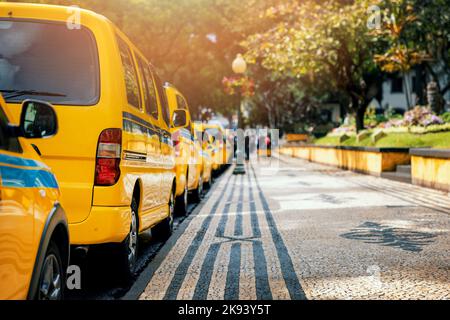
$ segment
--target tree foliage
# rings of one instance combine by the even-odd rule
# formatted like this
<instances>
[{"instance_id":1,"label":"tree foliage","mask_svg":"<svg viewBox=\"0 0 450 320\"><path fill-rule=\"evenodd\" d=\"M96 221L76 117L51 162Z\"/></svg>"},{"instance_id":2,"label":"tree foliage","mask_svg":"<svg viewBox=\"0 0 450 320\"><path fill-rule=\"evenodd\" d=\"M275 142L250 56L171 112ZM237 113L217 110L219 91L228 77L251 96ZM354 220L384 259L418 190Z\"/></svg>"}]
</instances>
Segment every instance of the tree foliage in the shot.
<instances>
[{"instance_id":1,"label":"tree foliage","mask_svg":"<svg viewBox=\"0 0 450 320\"><path fill-rule=\"evenodd\" d=\"M229 116L235 108L233 99L225 94L222 89L222 80L224 76L232 75L231 64L235 56L241 49L239 44L248 32L254 32L258 26L258 18L249 12L262 10L266 3L256 0L241 1L235 0L172 0L168 1L154 0L27 0L25 1L64 5L77 5L82 8L89 9L106 16L120 28L156 67L163 80L173 83L187 98L197 116L201 107L208 107Z\"/></svg>"},{"instance_id":2,"label":"tree foliage","mask_svg":"<svg viewBox=\"0 0 450 320\"><path fill-rule=\"evenodd\" d=\"M264 12L263 18L271 21L270 27L263 32L251 35L242 43L247 49L246 59L269 70L277 77L288 77L301 79L302 84L309 83L308 92L328 92L346 97L349 101L348 110L356 116L358 131L364 128L364 115L371 100L379 95L384 72L407 74L414 66L425 64L439 87L442 94L450 89L448 78L445 86L438 83L442 79L436 70L436 64L441 73L450 74L449 44L450 38L450 3L445 0L397 0L375 1L361 0L345 1L331 0L321 1L306 0L299 3L285 0ZM379 9L379 21L374 21L380 25L370 26L371 8Z\"/></svg>"},{"instance_id":3,"label":"tree foliage","mask_svg":"<svg viewBox=\"0 0 450 320\"><path fill-rule=\"evenodd\" d=\"M251 107L250 124L262 123L280 128L306 127L320 121L317 110L320 103L331 98L341 101L348 111L356 115L358 130L364 127L364 115L371 100L380 95L379 91L385 73L406 73L418 66L425 68L437 84L439 93L443 94L450 90L450 48L450 2L446 0L264 0L107 0L25 0L25 1L79 6L105 15L123 30L157 68L162 78L178 87L184 93L197 116L204 106L230 117L236 109L237 100L223 90L222 80L234 76L230 66L237 53L246 52L246 58L251 65L248 76L255 80L255 93L247 99ZM369 28L368 23L372 16L369 9L376 4L381 10L380 28Z\"/></svg>"},{"instance_id":4,"label":"tree foliage","mask_svg":"<svg viewBox=\"0 0 450 320\"><path fill-rule=\"evenodd\" d=\"M246 57L252 62L260 62L262 66L272 71L279 76L288 76L298 78L309 78L312 83L322 91L335 92L340 92L352 102L349 106L349 111L357 115L359 122L359 129L363 128L363 117L368 104L377 94L376 87L378 70L373 57L376 46L367 26L367 12L370 2L365 0L356 0L349 4L332 0L320 2L313 1L291 2L269 9L265 14L265 18L273 20L275 26L265 32L252 35L243 43L248 49Z\"/></svg>"}]
</instances>

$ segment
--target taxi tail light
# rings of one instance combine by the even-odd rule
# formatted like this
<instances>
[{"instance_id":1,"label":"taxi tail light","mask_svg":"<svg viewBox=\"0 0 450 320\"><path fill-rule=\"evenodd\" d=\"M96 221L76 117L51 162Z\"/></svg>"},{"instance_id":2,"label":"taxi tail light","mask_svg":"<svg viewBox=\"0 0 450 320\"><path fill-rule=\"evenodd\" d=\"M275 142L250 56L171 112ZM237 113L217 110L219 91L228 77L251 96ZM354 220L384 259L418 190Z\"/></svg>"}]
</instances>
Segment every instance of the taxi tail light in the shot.
<instances>
[{"instance_id":1,"label":"taxi tail light","mask_svg":"<svg viewBox=\"0 0 450 320\"><path fill-rule=\"evenodd\" d=\"M122 142L122 129L106 129L101 133L99 138L96 158L95 181L95 186L111 186L116 184L120 176L120 166Z\"/></svg>"},{"instance_id":2,"label":"taxi tail light","mask_svg":"<svg viewBox=\"0 0 450 320\"><path fill-rule=\"evenodd\" d=\"M173 146L174 144L175 155L176 157L180 157L181 155L181 148L180 141L174 141L174 142Z\"/></svg>"},{"instance_id":3,"label":"taxi tail light","mask_svg":"<svg viewBox=\"0 0 450 320\"><path fill-rule=\"evenodd\" d=\"M181 140L180 135L178 132L172 136L173 147L174 147L175 152L175 156L178 157L181 155Z\"/></svg>"}]
</instances>

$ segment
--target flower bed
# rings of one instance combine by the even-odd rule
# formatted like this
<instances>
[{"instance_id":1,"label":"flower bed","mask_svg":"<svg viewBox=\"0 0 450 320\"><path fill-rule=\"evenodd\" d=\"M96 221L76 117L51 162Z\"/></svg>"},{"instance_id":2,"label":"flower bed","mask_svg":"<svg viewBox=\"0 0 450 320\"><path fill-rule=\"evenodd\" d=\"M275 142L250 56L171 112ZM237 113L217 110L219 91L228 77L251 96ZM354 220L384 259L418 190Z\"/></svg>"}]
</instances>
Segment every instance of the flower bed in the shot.
<instances>
[{"instance_id":1,"label":"flower bed","mask_svg":"<svg viewBox=\"0 0 450 320\"><path fill-rule=\"evenodd\" d=\"M324 138L318 140L314 143L319 144L346 146L360 146L383 147L404 147L415 148L419 147L450 148L450 140L448 139L450 134L450 113L445 113L440 116L435 115L429 107L417 107L412 110L406 112L404 116L390 116L389 120L382 122L376 122L386 116L374 115L373 111L368 113L366 121L366 125L368 129L357 135L354 124L349 120L347 124L335 129Z\"/></svg>"},{"instance_id":2,"label":"flower bed","mask_svg":"<svg viewBox=\"0 0 450 320\"><path fill-rule=\"evenodd\" d=\"M418 106L413 109L406 112L404 116L394 115L387 116L379 115L375 115L373 110L368 112L366 115L365 125L368 130L382 130L387 133L403 133L407 132L420 134L429 133L450 131L450 112L445 113L440 116L434 114L429 107ZM356 134L356 128L354 124L350 123L334 129L329 135L332 136L337 136L345 134L349 136Z\"/></svg>"}]
</instances>

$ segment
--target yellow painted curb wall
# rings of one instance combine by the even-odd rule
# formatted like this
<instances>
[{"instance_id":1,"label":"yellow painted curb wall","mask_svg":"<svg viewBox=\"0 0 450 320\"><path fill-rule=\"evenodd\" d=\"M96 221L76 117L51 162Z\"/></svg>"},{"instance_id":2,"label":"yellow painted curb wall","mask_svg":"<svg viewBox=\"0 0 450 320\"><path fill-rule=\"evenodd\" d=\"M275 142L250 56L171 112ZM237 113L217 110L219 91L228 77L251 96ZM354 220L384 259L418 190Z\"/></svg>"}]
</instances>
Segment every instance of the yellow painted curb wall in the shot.
<instances>
[{"instance_id":1,"label":"yellow painted curb wall","mask_svg":"<svg viewBox=\"0 0 450 320\"><path fill-rule=\"evenodd\" d=\"M450 159L428 157L412 155L411 166L412 164L412 174L413 184L426 187L440 190L450 192Z\"/></svg>"},{"instance_id":2,"label":"yellow painted curb wall","mask_svg":"<svg viewBox=\"0 0 450 320\"><path fill-rule=\"evenodd\" d=\"M339 167L340 168L373 175L379 176L384 172L395 171L397 166L409 164L411 160L409 153L403 152L381 152L361 150L351 150L336 148L330 148L307 146L302 147L284 147L280 148L280 153L284 155L307 160L313 162Z\"/></svg>"}]
</instances>

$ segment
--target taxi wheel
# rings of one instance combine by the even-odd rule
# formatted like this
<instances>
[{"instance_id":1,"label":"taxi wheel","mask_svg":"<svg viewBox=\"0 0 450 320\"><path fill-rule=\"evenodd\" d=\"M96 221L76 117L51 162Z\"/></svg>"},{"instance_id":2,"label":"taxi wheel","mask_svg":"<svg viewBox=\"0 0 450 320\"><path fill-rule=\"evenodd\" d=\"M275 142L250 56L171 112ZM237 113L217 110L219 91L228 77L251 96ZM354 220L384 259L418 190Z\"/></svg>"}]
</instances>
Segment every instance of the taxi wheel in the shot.
<instances>
[{"instance_id":1,"label":"taxi wheel","mask_svg":"<svg viewBox=\"0 0 450 320\"><path fill-rule=\"evenodd\" d=\"M130 232L124 242L120 244L119 249L120 262L121 268L120 272L122 276L126 279L130 279L134 275L136 267L138 254L138 243L139 245L138 236L138 206L136 200L133 198L131 206L131 215Z\"/></svg>"},{"instance_id":2,"label":"taxi wheel","mask_svg":"<svg viewBox=\"0 0 450 320\"><path fill-rule=\"evenodd\" d=\"M204 187L204 191L207 190L209 190L211 187L211 175L210 173L209 178L205 183L204 181L203 189Z\"/></svg>"},{"instance_id":3,"label":"taxi wheel","mask_svg":"<svg viewBox=\"0 0 450 320\"><path fill-rule=\"evenodd\" d=\"M204 185L203 178L204 177L200 176L198 185L197 189L194 190L193 195L193 200L197 203L201 202L201 201L203 197Z\"/></svg>"},{"instance_id":4,"label":"taxi wheel","mask_svg":"<svg viewBox=\"0 0 450 320\"><path fill-rule=\"evenodd\" d=\"M178 197L177 197L175 205L176 205L175 210L177 215L180 216L186 216L188 213L188 198L189 192L188 187L188 183L186 180L186 182L183 194Z\"/></svg>"},{"instance_id":5,"label":"taxi wheel","mask_svg":"<svg viewBox=\"0 0 450 320\"><path fill-rule=\"evenodd\" d=\"M168 206L169 214L167 218L161 222L152 230L155 237L161 240L166 240L172 235L174 228L174 215L175 207L174 194L172 191L170 198Z\"/></svg>"},{"instance_id":6,"label":"taxi wheel","mask_svg":"<svg viewBox=\"0 0 450 320\"><path fill-rule=\"evenodd\" d=\"M51 242L49 246L45 257L40 276L37 296L37 300L62 300L63 298L65 279L65 274L63 270L63 266L61 256L57 246L54 242Z\"/></svg>"}]
</instances>

